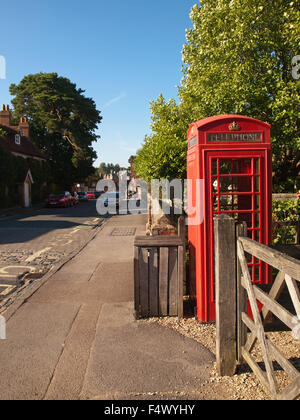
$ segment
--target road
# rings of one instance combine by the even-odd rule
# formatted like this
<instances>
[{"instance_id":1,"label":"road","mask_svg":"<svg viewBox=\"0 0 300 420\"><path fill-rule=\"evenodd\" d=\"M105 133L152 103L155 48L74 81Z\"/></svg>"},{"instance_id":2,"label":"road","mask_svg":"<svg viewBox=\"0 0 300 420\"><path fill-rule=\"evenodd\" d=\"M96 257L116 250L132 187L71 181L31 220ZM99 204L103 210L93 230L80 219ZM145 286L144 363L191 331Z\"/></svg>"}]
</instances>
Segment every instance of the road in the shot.
<instances>
[{"instance_id":1,"label":"road","mask_svg":"<svg viewBox=\"0 0 300 420\"><path fill-rule=\"evenodd\" d=\"M24 283L24 279L40 277L50 270L53 266L84 245L90 237L93 230L103 222L103 218L99 216L96 210L96 200L85 203L80 203L75 207L64 209L46 209L34 210L28 214L0 219L0 301L4 299Z\"/></svg>"}]
</instances>

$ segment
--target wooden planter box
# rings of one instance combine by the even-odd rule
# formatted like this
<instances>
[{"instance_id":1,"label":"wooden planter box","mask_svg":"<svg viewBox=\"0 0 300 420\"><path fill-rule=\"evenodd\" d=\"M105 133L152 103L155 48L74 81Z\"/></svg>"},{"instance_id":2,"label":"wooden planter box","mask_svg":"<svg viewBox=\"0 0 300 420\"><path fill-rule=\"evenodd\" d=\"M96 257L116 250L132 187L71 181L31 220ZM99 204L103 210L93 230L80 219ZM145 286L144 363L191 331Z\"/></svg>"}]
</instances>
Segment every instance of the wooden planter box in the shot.
<instances>
[{"instance_id":1,"label":"wooden planter box","mask_svg":"<svg viewBox=\"0 0 300 420\"><path fill-rule=\"evenodd\" d=\"M173 316L183 317L183 292L184 268L185 254L183 241L177 236L158 236L152 237L147 236L143 237L136 237L134 245L135 299L135 311L137 319L143 318Z\"/></svg>"}]
</instances>

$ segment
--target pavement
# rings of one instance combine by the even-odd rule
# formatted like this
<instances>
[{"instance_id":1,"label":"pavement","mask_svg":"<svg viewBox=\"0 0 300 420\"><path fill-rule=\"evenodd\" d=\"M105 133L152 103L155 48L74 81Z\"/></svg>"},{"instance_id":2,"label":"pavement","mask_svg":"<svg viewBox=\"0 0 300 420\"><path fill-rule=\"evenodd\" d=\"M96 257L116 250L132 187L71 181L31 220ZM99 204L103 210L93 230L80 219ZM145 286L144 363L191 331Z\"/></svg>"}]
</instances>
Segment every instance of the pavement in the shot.
<instances>
[{"instance_id":1,"label":"pavement","mask_svg":"<svg viewBox=\"0 0 300 420\"><path fill-rule=\"evenodd\" d=\"M2 314L7 320L6 340L0 340L0 400L163 400L168 399L187 400L221 399L222 395L211 389L208 380L215 356L200 344L156 323L135 320L133 313L133 247L134 237L145 233L145 215L127 215L108 218L97 234L81 251L52 275L14 310Z\"/></svg>"}]
</instances>

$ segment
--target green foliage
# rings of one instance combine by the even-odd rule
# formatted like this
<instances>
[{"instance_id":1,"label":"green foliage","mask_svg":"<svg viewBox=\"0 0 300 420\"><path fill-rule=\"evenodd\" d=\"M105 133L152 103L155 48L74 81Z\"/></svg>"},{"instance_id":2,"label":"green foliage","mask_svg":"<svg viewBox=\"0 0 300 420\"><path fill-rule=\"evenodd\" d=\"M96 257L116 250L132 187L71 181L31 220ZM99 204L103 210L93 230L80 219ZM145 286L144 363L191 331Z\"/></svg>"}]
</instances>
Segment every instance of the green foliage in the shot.
<instances>
[{"instance_id":1,"label":"green foliage","mask_svg":"<svg viewBox=\"0 0 300 420\"><path fill-rule=\"evenodd\" d=\"M4 132L6 131L0 128L0 137L2 137L6 135L8 133Z\"/></svg>"},{"instance_id":2,"label":"green foliage","mask_svg":"<svg viewBox=\"0 0 300 420\"><path fill-rule=\"evenodd\" d=\"M282 244L295 243L296 231L296 227L285 226L279 222L295 221L296 223L300 217L300 198L296 199L298 200L276 201L273 202L273 222L277 222L274 227L273 234L274 244Z\"/></svg>"},{"instance_id":3,"label":"green foliage","mask_svg":"<svg viewBox=\"0 0 300 420\"><path fill-rule=\"evenodd\" d=\"M14 156L3 147L0 142L0 185L2 189L7 185L13 185L16 181L15 160L16 160Z\"/></svg>"},{"instance_id":4,"label":"green foliage","mask_svg":"<svg viewBox=\"0 0 300 420\"><path fill-rule=\"evenodd\" d=\"M214 115L235 113L246 115L269 122L272 127L272 141L273 145L275 178L275 190L286 189L293 191L296 178L299 174L300 144L300 80L296 81L292 77L292 57L299 54L300 34L300 7L296 2L283 0L203 0L200 5L194 5L191 14L193 28L187 32L187 42L183 48L184 72L183 84L179 91L183 108L190 111L191 121Z\"/></svg>"},{"instance_id":5,"label":"green foliage","mask_svg":"<svg viewBox=\"0 0 300 420\"><path fill-rule=\"evenodd\" d=\"M192 28L187 31L186 42L183 48L183 77L179 91L179 106L172 99L168 104L161 96L151 104L152 120L152 134L146 138L142 150L138 153L136 165L139 174L145 178L180 175L184 174L184 145L189 124L206 117L225 114L241 114L262 120L271 124L274 159L274 188L276 192L294 191L295 183L299 183L300 149L300 81L292 79L292 58L300 53L300 7L298 2L287 0L204 0L192 8L191 14Z\"/></svg>"},{"instance_id":6,"label":"green foliage","mask_svg":"<svg viewBox=\"0 0 300 420\"><path fill-rule=\"evenodd\" d=\"M151 102L152 122L152 134L146 137L142 147L137 153L135 160L134 168L138 175L146 181L153 179L173 179L177 178L182 179L186 177L186 157L187 149L186 134L188 125L180 108L173 99L167 103L161 94L157 101Z\"/></svg>"},{"instance_id":7,"label":"green foliage","mask_svg":"<svg viewBox=\"0 0 300 420\"><path fill-rule=\"evenodd\" d=\"M21 196L19 191L19 187L28 169L30 169L34 182L32 186L32 203L39 202L43 199L46 192L45 187L45 182L49 176L49 167L48 163L38 161L34 159L26 159L16 156L9 152L0 144L0 193L1 197L0 208L6 208L21 204ZM6 197L6 188L8 188L9 195Z\"/></svg>"},{"instance_id":8,"label":"green foliage","mask_svg":"<svg viewBox=\"0 0 300 420\"><path fill-rule=\"evenodd\" d=\"M92 143L98 140L98 136L94 133L102 119L93 100L84 96L84 91L76 87L76 85L66 78L60 77L55 73L41 73L33 75L27 75L18 85L12 84L9 92L16 97L12 101L14 108L14 117L28 116L31 130L31 139L42 152L50 159L51 181L66 187L71 185L74 181L81 182L94 171L92 165L97 156L92 147Z\"/></svg>"},{"instance_id":9,"label":"green foliage","mask_svg":"<svg viewBox=\"0 0 300 420\"><path fill-rule=\"evenodd\" d=\"M117 175L120 171L120 169L121 169L119 164L114 165L113 163L109 163L107 164L104 162L102 162L99 167L98 172L100 177L102 176L113 174L113 175Z\"/></svg>"}]
</instances>

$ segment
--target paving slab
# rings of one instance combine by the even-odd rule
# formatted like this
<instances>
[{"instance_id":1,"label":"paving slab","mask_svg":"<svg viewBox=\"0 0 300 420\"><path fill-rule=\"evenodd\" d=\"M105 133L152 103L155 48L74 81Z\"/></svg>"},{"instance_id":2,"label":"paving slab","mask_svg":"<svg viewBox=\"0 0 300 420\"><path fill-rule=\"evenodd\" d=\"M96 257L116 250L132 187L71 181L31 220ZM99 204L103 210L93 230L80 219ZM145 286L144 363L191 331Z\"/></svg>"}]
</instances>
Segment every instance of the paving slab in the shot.
<instances>
[{"instance_id":1,"label":"paving slab","mask_svg":"<svg viewBox=\"0 0 300 420\"><path fill-rule=\"evenodd\" d=\"M175 395L179 392L187 394L201 389L201 385L208 379L210 370L215 359L214 355L200 344L173 331L155 324L135 320L133 314L133 306L131 301L127 303L103 304L98 323L96 335L89 362L81 396L82 399L99 399L104 398L108 395L114 395L161 394Z\"/></svg>"},{"instance_id":2,"label":"paving slab","mask_svg":"<svg viewBox=\"0 0 300 420\"><path fill-rule=\"evenodd\" d=\"M75 304L41 303L34 304L30 302L23 305L8 322L6 331L7 339L0 341L0 394L1 400L42 400L50 383L55 368L64 349L64 343L79 310L80 306Z\"/></svg>"}]
</instances>

